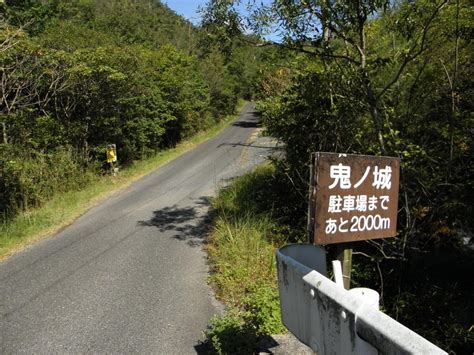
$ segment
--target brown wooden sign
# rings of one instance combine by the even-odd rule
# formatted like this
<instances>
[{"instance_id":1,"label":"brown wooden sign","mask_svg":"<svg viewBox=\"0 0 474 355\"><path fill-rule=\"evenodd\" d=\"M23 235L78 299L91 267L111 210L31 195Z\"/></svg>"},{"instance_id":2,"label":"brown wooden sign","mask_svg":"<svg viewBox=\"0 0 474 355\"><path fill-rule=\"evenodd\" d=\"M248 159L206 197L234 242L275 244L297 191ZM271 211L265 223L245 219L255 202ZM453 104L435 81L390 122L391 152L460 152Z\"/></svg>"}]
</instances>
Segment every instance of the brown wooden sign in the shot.
<instances>
[{"instance_id":1,"label":"brown wooden sign","mask_svg":"<svg viewBox=\"0 0 474 355\"><path fill-rule=\"evenodd\" d=\"M318 245L381 238L392 237L396 235L400 164L399 158L330 153L315 153L314 191L312 201L315 212L314 243Z\"/></svg>"}]
</instances>

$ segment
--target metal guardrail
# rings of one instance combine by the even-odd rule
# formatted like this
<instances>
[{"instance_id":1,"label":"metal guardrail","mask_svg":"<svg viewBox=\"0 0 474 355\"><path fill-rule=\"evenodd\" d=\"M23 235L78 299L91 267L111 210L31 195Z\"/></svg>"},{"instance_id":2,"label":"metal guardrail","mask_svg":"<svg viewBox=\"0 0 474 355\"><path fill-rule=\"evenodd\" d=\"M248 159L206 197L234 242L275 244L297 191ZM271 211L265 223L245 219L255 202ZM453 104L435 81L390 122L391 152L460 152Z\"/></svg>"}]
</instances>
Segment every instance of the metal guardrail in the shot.
<instances>
[{"instance_id":1,"label":"metal guardrail","mask_svg":"<svg viewBox=\"0 0 474 355\"><path fill-rule=\"evenodd\" d=\"M297 338L320 355L337 354L436 354L448 354L419 335L378 310L378 295L375 291L368 289L360 289L346 290L340 287L326 276L326 262L324 250L312 245L297 244L284 247L277 251L277 262L281 310L283 323ZM374 304L374 293L376 294L377 304Z\"/></svg>"}]
</instances>

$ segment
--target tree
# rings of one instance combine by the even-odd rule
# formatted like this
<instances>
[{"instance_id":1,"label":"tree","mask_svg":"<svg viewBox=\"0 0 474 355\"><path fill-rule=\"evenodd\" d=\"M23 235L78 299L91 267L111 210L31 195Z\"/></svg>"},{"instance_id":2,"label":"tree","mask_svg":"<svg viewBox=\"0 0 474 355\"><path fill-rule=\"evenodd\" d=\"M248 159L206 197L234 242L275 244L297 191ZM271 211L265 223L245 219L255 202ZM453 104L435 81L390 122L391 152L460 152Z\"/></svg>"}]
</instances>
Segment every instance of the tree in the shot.
<instances>
[{"instance_id":1,"label":"tree","mask_svg":"<svg viewBox=\"0 0 474 355\"><path fill-rule=\"evenodd\" d=\"M456 265L472 266L472 244L473 226L474 134L472 83L472 8L469 2L462 0L410 1L275 1L267 6L257 8L248 18L240 18L239 27L242 32L251 28L263 35L268 28L278 28L281 40L275 43L261 39L254 44L261 47L284 48L295 53L295 58L280 70L270 66L261 93L268 93L259 104L265 129L284 143L285 157L278 163L279 171L288 177L288 193L298 210L289 220L304 233L306 208L302 202L307 200L307 171L311 151L325 151L400 156L402 163L398 238L356 244L358 255L368 258L366 263L357 260L356 279L382 292L385 310L445 347L467 352L466 339L471 320L462 321L466 309L472 309L472 302L466 302L472 289L464 276L455 272ZM420 326L418 319L426 303L437 309L436 314ZM236 2L213 2L215 6L237 12ZM456 310L443 306L438 299L450 299L449 305L464 304ZM278 72L292 74L279 77ZM289 83L282 81L289 77Z\"/></svg>"},{"instance_id":2,"label":"tree","mask_svg":"<svg viewBox=\"0 0 474 355\"><path fill-rule=\"evenodd\" d=\"M279 43L262 42L257 44L284 46L323 60L327 64L329 59L336 65L342 61L344 65L351 67L363 90L363 97L372 121L374 130L382 153L387 154L384 121L380 112L380 103L389 89L395 85L409 63L413 61L427 49L427 37L433 22L438 16L441 9L447 5L448 0L425 3L419 17L413 17L412 32L405 45L403 53L384 55L372 52L367 37L369 19L378 17L390 10L390 0L377 0L350 2L323 0L298 1L290 2L282 0L273 1L270 5L254 8L251 16L243 21L236 7L241 1L212 1L207 4L202 26L219 29L215 30L226 43L231 36L246 31L248 27L261 34L276 24L283 41ZM398 62L398 66L389 80L380 88L375 87L374 78L388 61Z\"/></svg>"}]
</instances>

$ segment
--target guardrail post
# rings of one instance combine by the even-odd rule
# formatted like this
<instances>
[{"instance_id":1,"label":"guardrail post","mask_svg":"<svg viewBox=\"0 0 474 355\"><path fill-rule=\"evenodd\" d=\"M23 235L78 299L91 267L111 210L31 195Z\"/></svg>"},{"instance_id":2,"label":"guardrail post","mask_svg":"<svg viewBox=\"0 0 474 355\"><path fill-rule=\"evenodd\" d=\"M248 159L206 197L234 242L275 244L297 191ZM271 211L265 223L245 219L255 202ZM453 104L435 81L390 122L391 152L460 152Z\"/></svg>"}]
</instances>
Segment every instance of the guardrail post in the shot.
<instances>
[{"instance_id":1,"label":"guardrail post","mask_svg":"<svg viewBox=\"0 0 474 355\"><path fill-rule=\"evenodd\" d=\"M363 302L361 304L359 309L356 313L355 323L357 324L357 319L359 312L364 310L366 306L374 309L379 310L379 304L380 296L378 292L369 288L354 288L349 290L349 294L358 296ZM355 348L354 353L364 355L378 355L378 350L370 344L362 339L357 335L355 343Z\"/></svg>"}]
</instances>

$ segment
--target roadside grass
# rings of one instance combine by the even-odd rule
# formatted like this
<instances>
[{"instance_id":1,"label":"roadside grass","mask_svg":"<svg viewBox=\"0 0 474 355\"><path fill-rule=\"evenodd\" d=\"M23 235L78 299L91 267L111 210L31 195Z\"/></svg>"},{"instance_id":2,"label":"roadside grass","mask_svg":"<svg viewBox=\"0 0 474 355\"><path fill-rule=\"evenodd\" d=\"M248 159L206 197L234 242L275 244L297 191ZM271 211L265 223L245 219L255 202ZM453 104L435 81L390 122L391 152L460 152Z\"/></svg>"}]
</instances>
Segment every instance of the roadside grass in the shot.
<instances>
[{"instance_id":1,"label":"roadside grass","mask_svg":"<svg viewBox=\"0 0 474 355\"><path fill-rule=\"evenodd\" d=\"M273 165L266 164L256 168L253 172L237 178L227 187L221 190L213 202L213 227L207 247L211 269L210 281L216 292L217 298L225 303L227 307L225 313L212 319L206 335L212 352L219 354L251 354L255 352L259 336L284 333L285 329L281 321L276 275L275 254L276 249L286 243L288 237L286 225L277 217L282 211L270 202L281 193L273 188L281 184L275 183L279 178Z\"/></svg>"},{"instance_id":2,"label":"roadside grass","mask_svg":"<svg viewBox=\"0 0 474 355\"><path fill-rule=\"evenodd\" d=\"M235 179L229 186L221 190L213 202L213 226L207 247L212 272L210 279L218 298L226 304L225 314L213 318L207 331L207 344L213 354L254 354L257 350L260 336L284 332L280 317L274 254L277 248L287 243L305 241L304 221L297 218L304 215L304 206L295 207L298 201L304 201L304 197L292 193L283 169L269 164L258 167L251 173ZM465 270L472 270L474 263L472 252L456 250L441 253L437 250L420 255L413 252L406 260L383 258L370 243L355 244L355 251L360 252L353 258L352 287L369 287L381 293L381 305L385 313L452 354L473 354L473 289L472 276ZM333 260L337 248L333 246L327 246L328 260Z\"/></svg>"},{"instance_id":3,"label":"roadside grass","mask_svg":"<svg viewBox=\"0 0 474 355\"><path fill-rule=\"evenodd\" d=\"M86 211L114 193L170 161L192 149L201 143L215 136L220 132L237 116L230 115L221 120L218 124L207 131L201 132L172 148L161 151L152 157L134 163L125 169L121 170L118 176L97 176L93 177L87 187L80 190L57 194L39 208L31 209L17 215L11 219L4 219L0 226L0 261L37 241L55 234L86 212ZM237 112L241 111L246 102L241 100L237 108Z\"/></svg>"}]
</instances>

